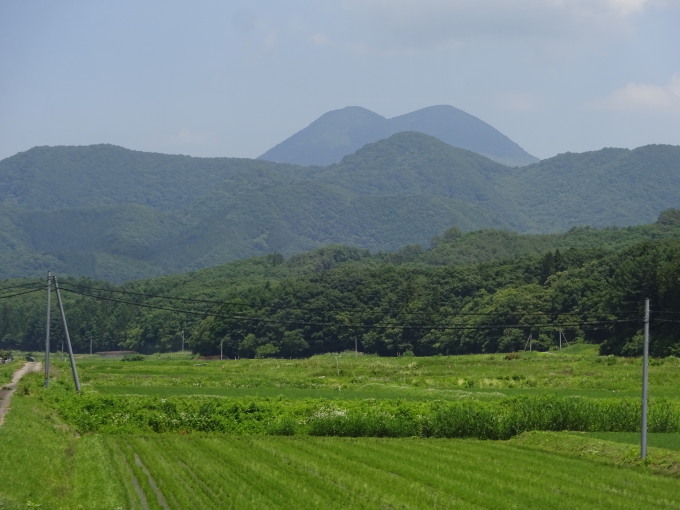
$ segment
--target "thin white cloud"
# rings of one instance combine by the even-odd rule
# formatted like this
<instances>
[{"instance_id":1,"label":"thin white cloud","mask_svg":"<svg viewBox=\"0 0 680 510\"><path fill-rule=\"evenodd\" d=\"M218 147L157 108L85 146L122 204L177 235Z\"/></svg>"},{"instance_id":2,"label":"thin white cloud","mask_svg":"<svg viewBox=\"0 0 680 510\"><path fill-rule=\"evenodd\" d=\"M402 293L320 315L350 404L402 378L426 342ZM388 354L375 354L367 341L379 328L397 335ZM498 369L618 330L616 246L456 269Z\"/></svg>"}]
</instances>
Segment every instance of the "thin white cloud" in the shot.
<instances>
[{"instance_id":1,"label":"thin white cloud","mask_svg":"<svg viewBox=\"0 0 680 510\"><path fill-rule=\"evenodd\" d=\"M603 108L618 111L631 111L656 113L661 112L676 113L680 112L680 73L675 73L668 84L662 85L632 82L614 91L597 105Z\"/></svg>"},{"instance_id":2,"label":"thin white cloud","mask_svg":"<svg viewBox=\"0 0 680 510\"><path fill-rule=\"evenodd\" d=\"M609 7L620 14L625 16L642 11L645 7L647 5L651 3L650 0L608 0Z\"/></svg>"},{"instance_id":3,"label":"thin white cloud","mask_svg":"<svg viewBox=\"0 0 680 510\"><path fill-rule=\"evenodd\" d=\"M486 38L499 39L517 38L522 40L539 38L577 41L585 37L592 37L601 42L606 37L628 31L632 16L641 12L655 0L420 0L345 0L344 5L357 21L378 34L382 43L412 47L435 47L472 39Z\"/></svg>"}]
</instances>

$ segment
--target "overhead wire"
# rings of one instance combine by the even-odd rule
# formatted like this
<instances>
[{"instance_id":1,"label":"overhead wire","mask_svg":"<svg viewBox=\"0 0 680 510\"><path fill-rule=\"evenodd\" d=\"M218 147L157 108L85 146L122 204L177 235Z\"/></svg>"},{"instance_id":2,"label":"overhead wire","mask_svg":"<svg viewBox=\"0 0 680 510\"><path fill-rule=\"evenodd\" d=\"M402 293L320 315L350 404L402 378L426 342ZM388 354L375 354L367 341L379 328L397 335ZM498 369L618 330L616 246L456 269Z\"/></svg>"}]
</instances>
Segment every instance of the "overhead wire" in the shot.
<instances>
[{"instance_id":1,"label":"overhead wire","mask_svg":"<svg viewBox=\"0 0 680 510\"><path fill-rule=\"evenodd\" d=\"M240 306L260 309L260 313L269 310L336 313L341 312L373 313L378 312L365 309L333 307L320 308L279 305L245 303L241 301L221 301L171 296L79 285L63 281L60 286L62 290L86 297L144 308L205 317L213 316L224 319L254 323L293 325L297 326L366 329L377 329L428 330L433 331L523 329L544 329L585 328L591 330L605 329L613 325L638 322L639 318L630 318L634 315L639 315L639 310L617 314L611 319L562 321L510 322L499 324L457 324L449 322L439 323L415 323L407 321L379 322L375 323L367 321L353 322L356 318L346 321L319 321L279 317L250 316L240 313L226 313L225 308L229 306ZM578 312L553 313L549 312L524 312L490 313L457 311L452 313L454 322L457 317L474 317L487 318L502 317L506 319L534 317L552 318L561 317L581 317ZM101 293L110 293L196 304L211 305L215 308L200 310L154 304L137 300L133 301L106 296L77 289L84 289ZM45 290L44 284L28 283L3 288L0 291L18 288L35 287L25 291L3 296L0 299L9 298ZM397 309L396 314L407 315L430 315L430 312L410 312ZM654 322L680 322L659 319ZM390 309L380 311L389 313Z\"/></svg>"},{"instance_id":2,"label":"overhead wire","mask_svg":"<svg viewBox=\"0 0 680 510\"><path fill-rule=\"evenodd\" d=\"M367 308L347 307L305 307L285 304L257 303L230 300L224 301L191 298L127 291L116 289L109 289L85 286L62 282L60 285L63 290L68 290L81 295L104 299L106 298L82 290L78 291L72 289L86 289L90 291L106 292L157 299L177 301L201 304L209 304L217 306L233 306L259 309L280 310L296 310L308 312L349 312L366 313ZM551 316L582 316L580 312L474 312L456 311L455 316L505 317L510 316L532 317ZM433 312L415 310L411 311L400 309L387 308L379 311L388 313L390 312L408 315L429 315ZM129 304L135 304L139 302L119 300ZM151 307L149 304L144 307Z\"/></svg>"},{"instance_id":3,"label":"overhead wire","mask_svg":"<svg viewBox=\"0 0 680 510\"><path fill-rule=\"evenodd\" d=\"M564 322L552 323L543 322L529 323L521 323L465 325L447 323L429 324L411 324L402 322L376 323L361 322L315 321L281 318L253 317L240 314L232 314L211 310L192 310L131 301L115 298L95 295L62 287L64 291L88 297L146 308L201 316L206 317L210 316L233 320L261 323L324 327L374 329L384 329L399 328L409 330L479 330L521 328L551 329L590 326L598 326L635 322L637 319L614 319ZM496 317L502 314L472 314L481 316ZM533 316L550 316L555 314L543 313L534 313ZM516 315L527 316L525 313ZM210 302L218 304L220 302Z\"/></svg>"},{"instance_id":4,"label":"overhead wire","mask_svg":"<svg viewBox=\"0 0 680 510\"><path fill-rule=\"evenodd\" d=\"M4 295L0 295L0 299L3 299L12 298L32 293L37 292L43 291L46 289L34 288L36 289L32 289L21 292L19 292L12 294ZM3 288L0 292L4 290Z\"/></svg>"},{"instance_id":5,"label":"overhead wire","mask_svg":"<svg viewBox=\"0 0 680 510\"><path fill-rule=\"evenodd\" d=\"M0 287L0 291L9 290L18 288L33 287L40 285L44 288L44 283L41 284L37 282L34 281L21 284L12 285L5 287Z\"/></svg>"}]
</instances>

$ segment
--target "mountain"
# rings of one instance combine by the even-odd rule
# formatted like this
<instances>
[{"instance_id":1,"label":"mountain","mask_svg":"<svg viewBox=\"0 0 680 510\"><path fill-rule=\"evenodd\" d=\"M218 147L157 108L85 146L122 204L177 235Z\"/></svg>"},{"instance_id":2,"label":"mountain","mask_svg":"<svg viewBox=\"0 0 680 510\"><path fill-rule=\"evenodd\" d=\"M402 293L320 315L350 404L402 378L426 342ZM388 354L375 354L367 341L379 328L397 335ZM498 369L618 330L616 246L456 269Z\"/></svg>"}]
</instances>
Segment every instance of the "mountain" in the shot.
<instances>
[{"instance_id":1,"label":"mountain","mask_svg":"<svg viewBox=\"0 0 680 510\"><path fill-rule=\"evenodd\" d=\"M344 156L353 153L367 143L374 142L389 136L389 131L387 127L387 119L364 108L355 106L329 112L323 115L308 126L269 150L258 158L262 160L300 165L328 165L339 162Z\"/></svg>"},{"instance_id":2,"label":"mountain","mask_svg":"<svg viewBox=\"0 0 680 510\"><path fill-rule=\"evenodd\" d=\"M362 107L352 106L326 113L308 126L261 155L258 159L301 165L328 165L340 162L344 156L351 154L365 145L388 137L399 132L412 131L430 135L454 147L463 148L510 166L521 166L539 161L510 139L488 124L473 116L452 106L442 105L428 107L411 113L388 119Z\"/></svg>"},{"instance_id":3,"label":"mountain","mask_svg":"<svg viewBox=\"0 0 680 510\"><path fill-rule=\"evenodd\" d=\"M505 189L516 207L523 210L527 219L523 229L533 232L555 232L574 226L587 225L595 227L635 225L654 222L661 210L680 206L680 147L665 145L649 145L631 150L616 148L609 148L583 153L565 153L526 167L514 169L500 177L497 183Z\"/></svg>"},{"instance_id":4,"label":"mountain","mask_svg":"<svg viewBox=\"0 0 680 510\"><path fill-rule=\"evenodd\" d=\"M580 154L564 154L523 167L508 167L420 132L401 132L367 145L333 165L301 166L238 158L197 158L138 152L110 145L78 147L38 147L0 161L0 279L54 273L98 278L115 282L194 270L260 254L278 253L287 256L336 243L381 252L396 250L408 244L427 246L433 238L453 226L464 232L482 229L502 229L521 233L565 231L576 226L608 227L653 223L662 210L680 207L680 147L657 145L634 149L607 149Z\"/></svg>"}]
</instances>

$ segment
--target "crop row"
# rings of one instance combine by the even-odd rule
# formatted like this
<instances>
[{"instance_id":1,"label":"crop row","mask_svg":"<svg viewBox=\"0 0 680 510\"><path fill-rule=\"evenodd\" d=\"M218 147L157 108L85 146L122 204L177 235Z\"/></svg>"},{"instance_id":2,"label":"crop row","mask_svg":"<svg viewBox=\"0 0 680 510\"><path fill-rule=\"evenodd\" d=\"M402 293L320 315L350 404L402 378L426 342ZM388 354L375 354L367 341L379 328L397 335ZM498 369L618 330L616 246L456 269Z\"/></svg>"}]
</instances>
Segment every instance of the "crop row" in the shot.
<instances>
[{"instance_id":1,"label":"crop row","mask_svg":"<svg viewBox=\"0 0 680 510\"><path fill-rule=\"evenodd\" d=\"M591 432L633 432L639 430L641 419L639 400L625 398L593 399L580 397L542 396L523 396L489 400L429 401L401 400L322 400L316 399L294 400L279 398L233 398L204 396L159 398L155 397L89 394L79 395L54 393L49 397L64 419L81 432L133 433L144 432L214 432L236 434L337 436L360 437L452 437L488 439L505 439L526 431L536 430L553 431L569 430ZM651 432L680 432L680 406L677 401L658 399L650 401L647 429Z\"/></svg>"},{"instance_id":2,"label":"crop row","mask_svg":"<svg viewBox=\"0 0 680 510\"><path fill-rule=\"evenodd\" d=\"M630 470L623 477L620 469L573 458L524 449L512 443L469 440L349 438L287 438L202 435L161 435L110 435L105 437L106 444L128 463L145 467L135 472L148 480L138 483L141 490L131 494L129 504L134 507L136 496L149 508L277 508L511 508L674 508L677 503L677 481Z\"/></svg>"}]
</instances>

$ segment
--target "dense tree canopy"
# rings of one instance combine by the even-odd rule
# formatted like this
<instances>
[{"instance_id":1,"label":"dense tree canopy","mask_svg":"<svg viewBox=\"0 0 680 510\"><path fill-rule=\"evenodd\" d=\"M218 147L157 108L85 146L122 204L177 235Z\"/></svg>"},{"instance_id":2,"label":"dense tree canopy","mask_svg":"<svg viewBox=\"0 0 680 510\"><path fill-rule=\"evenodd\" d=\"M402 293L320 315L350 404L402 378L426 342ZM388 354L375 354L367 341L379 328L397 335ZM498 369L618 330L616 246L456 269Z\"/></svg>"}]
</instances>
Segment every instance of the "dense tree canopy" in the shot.
<instances>
[{"instance_id":1,"label":"dense tree canopy","mask_svg":"<svg viewBox=\"0 0 680 510\"><path fill-rule=\"evenodd\" d=\"M198 354L231 357L298 357L356 349L381 355L413 354L418 355L508 352L526 349L549 349L560 340L598 343L603 354L637 355L641 349L644 299L652 299L652 355L680 355L680 236L637 242L634 235L626 248L608 247L605 241L529 255L515 256L511 244L495 243L491 234L489 246L509 246L508 256L484 263L447 264L452 251L470 249L457 243L466 236L452 229L426 249L405 248L397 253L371 255L366 251L334 245L287 259L276 253L193 273L129 283L121 286L87 279L64 279L60 285L74 349L82 352L123 349L144 353L176 351L184 345ZM0 349L43 350L45 333L45 281L8 279L0 284ZM52 312L52 345L59 350L64 336L56 308ZM668 212L651 229L677 229L673 212ZM471 235L473 246L483 234ZM610 231L596 231L606 240ZM497 239L507 239L507 233L499 233Z\"/></svg>"}]
</instances>

